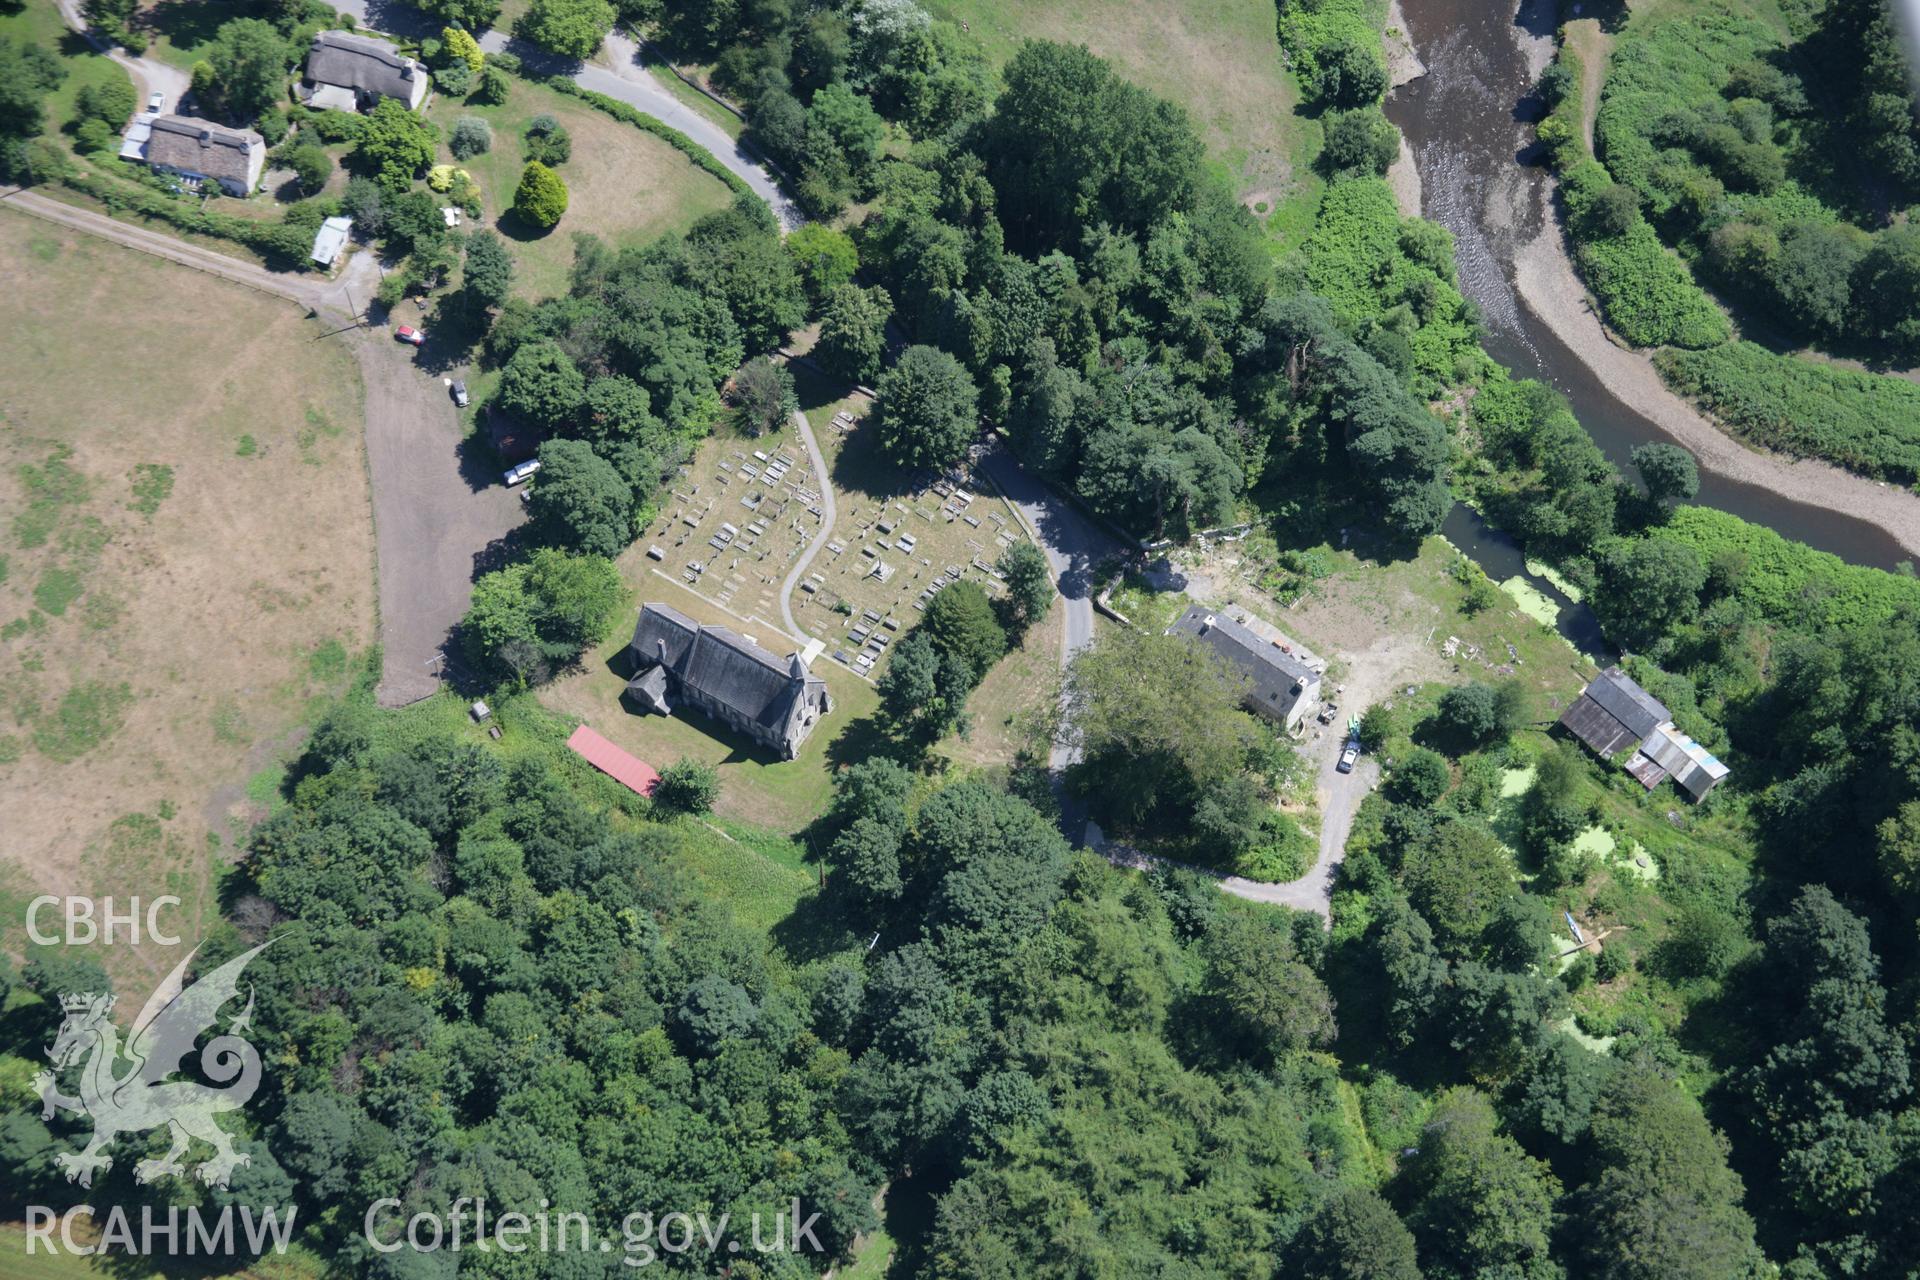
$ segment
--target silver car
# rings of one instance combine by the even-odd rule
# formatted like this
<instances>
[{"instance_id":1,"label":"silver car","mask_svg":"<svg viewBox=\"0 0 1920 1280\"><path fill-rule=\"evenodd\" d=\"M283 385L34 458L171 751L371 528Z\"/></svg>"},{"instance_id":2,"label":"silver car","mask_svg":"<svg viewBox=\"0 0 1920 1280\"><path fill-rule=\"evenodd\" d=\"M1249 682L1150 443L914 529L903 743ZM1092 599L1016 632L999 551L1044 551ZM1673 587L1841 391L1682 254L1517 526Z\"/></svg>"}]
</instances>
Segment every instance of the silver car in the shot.
<instances>
[{"instance_id":1,"label":"silver car","mask_svg":"<svg viewBox=\"0 0 1920 1280\"><path fill-rule=\"evenodd\" d=\"M469 395L467 387L464 381L453 381L451 385L451 393L457 407L465 408L469 403Z\"/></svg>"}]
</instances>

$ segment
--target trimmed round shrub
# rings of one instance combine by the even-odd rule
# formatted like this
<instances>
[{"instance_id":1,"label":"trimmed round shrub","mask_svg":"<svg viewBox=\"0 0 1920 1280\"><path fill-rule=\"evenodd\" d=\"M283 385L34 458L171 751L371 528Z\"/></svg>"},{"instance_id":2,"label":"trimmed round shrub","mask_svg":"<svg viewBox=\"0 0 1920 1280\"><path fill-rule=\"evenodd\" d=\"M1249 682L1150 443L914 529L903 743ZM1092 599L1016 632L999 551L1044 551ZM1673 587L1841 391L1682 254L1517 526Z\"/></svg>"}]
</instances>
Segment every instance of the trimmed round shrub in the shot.
<instances>
[{"instance_id":1,"label":"trimmed round shrub","mask_svg":"<svg viewBox=\"0 0 1920 1280\"><path fill-rule=\"evenodd\" d=\"M475 75L474 71L464 62L456 61L433 72L433 80L443 94L455 97L465 96L473 86Z\"/></svg>"},{"instance_id":2,"label":"trimmed round shrub","mask_svg":"<svg viewBox=\"0 0 1920 1280\"><path fill-rule=\"evenodd\" d=\"M559 176L541 162L533 161L525 167L515 195L514 210L520 217L536 228L545 229L555 226L568 207L568 189Z\"/></svg>"},{"instance_id":3,"label":"trimmed round shrub","mask_svg":"<svg viewBox=\"0 0 1920 1280\"><path fill-rule=\"evenodd\" d=\"M489 151L492 140L491 130L485 121L475 116L461 116L455 123L449 139L449 148L457 159L466 160Z\"/></svg>"}]
</instances>

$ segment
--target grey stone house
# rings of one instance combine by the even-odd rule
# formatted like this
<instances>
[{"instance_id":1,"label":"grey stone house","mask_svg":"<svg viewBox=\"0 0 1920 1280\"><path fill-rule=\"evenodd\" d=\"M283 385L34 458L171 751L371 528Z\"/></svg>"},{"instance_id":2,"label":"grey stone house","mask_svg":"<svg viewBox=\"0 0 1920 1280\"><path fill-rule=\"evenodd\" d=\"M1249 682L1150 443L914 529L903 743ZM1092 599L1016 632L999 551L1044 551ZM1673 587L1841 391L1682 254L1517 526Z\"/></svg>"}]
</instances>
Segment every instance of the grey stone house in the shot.
<instances>
[{"instance_id":1,"label":"grey stone house","mask_svg":"<svg viewBox=\"0 0 1920 1280\"><path fill-rule=\"evenodd\" d=\"M336 30L318 32L314 37L307 58L305 77L311 86L307 101L315 107L354 111L373 105L383 98L398 99L410 109L418 109L427 93L429 75L425 68L383 40Z\"/></svg>"},{"instance_id":2,"label":"grey stone house","mask_svg":"<svg viewBox=\"0 0 1920 1280\"><path fill-rule=\"evenodd\" d=\"M1303 652L1283 638L1262 635L1243 620L1197 605L1190 607L1167 628L1167 634L1183 636L1210 649L1248 679L1249 685L1245 700L1247 707L1290 730L1297 726L1308 709L1318 703L1322 675Z\"/></svg>"},{"instance_id":3,"label":"grey stone house","mask_svg":"<svg viewBox=\"0 0 1920 1280\"><path fill-rule=\"evenodd\" d=\"M691 705L790 760L833 705L824 680L811 674L797 651L783 660L748 638L723 627L703 625L665 604L644 603L628 652L634 666L625 695L642 710L670 715L676 704Z\"/></svg>"}]
</instances>

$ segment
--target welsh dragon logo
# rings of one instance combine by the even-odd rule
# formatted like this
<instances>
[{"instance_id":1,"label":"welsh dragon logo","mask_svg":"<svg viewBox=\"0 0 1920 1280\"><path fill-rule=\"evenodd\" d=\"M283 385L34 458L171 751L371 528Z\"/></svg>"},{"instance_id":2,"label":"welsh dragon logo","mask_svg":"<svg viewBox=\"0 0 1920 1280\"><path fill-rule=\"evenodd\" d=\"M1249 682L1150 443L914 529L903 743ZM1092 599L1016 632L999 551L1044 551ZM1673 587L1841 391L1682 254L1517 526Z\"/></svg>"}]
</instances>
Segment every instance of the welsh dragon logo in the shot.
<instances>
[{"instance_id":1,"label":"welsh dragon logo","mask_svg":"<svg viewBox=\"0 0 1920 1280\"><path fill-rule=\"evenodd\" d=\"M223 1005L238 997L240 974L267 943L238 956L183 988L191 953L148 998L123 1047L111 1018L114 997L87 992L62 996L65 1017L49 1054L55 1070L37 1074L34 1085L43 1103L43 1118L51 1118L57 1108L92 1117L95 1131L84 1150L55 1157L68 1179L90 1188L94 1172L113 1163L105 1151L119 1135L168 1126L172 1145L163 1157L138 1161L135 1180L144 1183L186 1174L182 1157L195 1137L212 1146L216 1155L197 1166L201 1182L225 1188L234 1168L251 1163L216 1121L218 1114L240 1108L251 1099L263 1074L259 1054L242 1035L251 1025L254 998L249 987L246 1006L198 1052L202 1074L224 1087L167 1079L182 1070L202 1033L214 1030ZM58 1093L55 1073L81 1062L78 1098Z\"/></svg>"}]
</instances>

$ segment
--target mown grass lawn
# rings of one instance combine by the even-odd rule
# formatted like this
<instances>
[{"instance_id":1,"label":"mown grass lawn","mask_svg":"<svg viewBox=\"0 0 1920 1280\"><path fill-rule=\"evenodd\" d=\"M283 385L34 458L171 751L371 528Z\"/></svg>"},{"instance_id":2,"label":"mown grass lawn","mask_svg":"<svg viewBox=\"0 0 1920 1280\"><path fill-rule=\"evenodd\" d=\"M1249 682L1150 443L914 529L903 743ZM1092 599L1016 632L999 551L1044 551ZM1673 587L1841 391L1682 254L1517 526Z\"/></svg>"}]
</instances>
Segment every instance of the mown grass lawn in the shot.
<instances>
[{"instance_id":1,"label":"mown grass lawn","mask_svg":"<svg viewBox=\"0 0 1920 1280\"><path fill-rule=\"evenodd\" d=\"M427 115L448 136L459 117L471 115L486 121L494 134L490 151L458 162L442 143L440 160L466 167L482 190L483 222L502 233L516 262L515 293L536 300L565 293L574 257L573 235L589 232L615 246L642 245L666 233L684 230L705 214L726 208L732 196L726 187L659 138L543 86L515 78L508 101L493 107L445 97L435 98ZM572 136L571 158L556 169L569 188L569 208L556 227L543 232L526 226L510 211L524 165L523 135L534 115L552 114Z\"/></svg>"},{"instance_id":2,"label":"mown grass lawn","mask_svg":"<svg viewBox=\"0 0 1920 1280\"><path fill-rule=\"evenodd\" d=\"M66 27L53 0L31 0L19 9L0 8L0 39L33 44L59 54L66 73L63 82L46 97L43 130L51 136L69 128L73 118L75 101L84 87L116 81L131 84L129 74L107 58L92 51L90 45Z\"/></svg>"}]
</instances>

